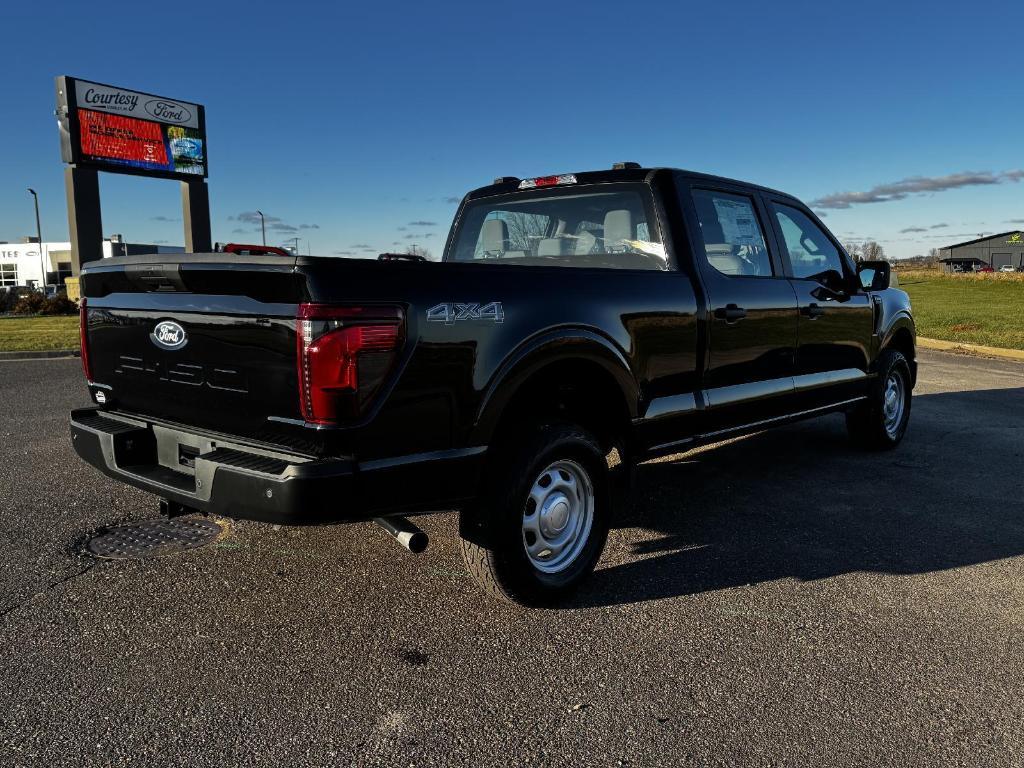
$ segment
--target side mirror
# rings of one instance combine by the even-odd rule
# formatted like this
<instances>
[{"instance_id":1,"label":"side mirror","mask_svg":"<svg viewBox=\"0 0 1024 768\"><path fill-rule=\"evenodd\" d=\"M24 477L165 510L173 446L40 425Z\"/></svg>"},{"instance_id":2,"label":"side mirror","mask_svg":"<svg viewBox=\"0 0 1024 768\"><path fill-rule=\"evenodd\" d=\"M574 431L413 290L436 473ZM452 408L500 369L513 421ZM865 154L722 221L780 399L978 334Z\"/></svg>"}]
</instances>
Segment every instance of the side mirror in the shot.
<instances>
[{"instance_id":1,"label":"side mirror","mask_svg":"<svg viewBox=\"0 0 1024 768\"><path fill-rule=\"evenodd\" d=\"M863 288L870 291L879 291L890 287L891 281L891 267L889 263L884 261L864 261L857 264L857 273Z\"/></svg>"}]
</instances>

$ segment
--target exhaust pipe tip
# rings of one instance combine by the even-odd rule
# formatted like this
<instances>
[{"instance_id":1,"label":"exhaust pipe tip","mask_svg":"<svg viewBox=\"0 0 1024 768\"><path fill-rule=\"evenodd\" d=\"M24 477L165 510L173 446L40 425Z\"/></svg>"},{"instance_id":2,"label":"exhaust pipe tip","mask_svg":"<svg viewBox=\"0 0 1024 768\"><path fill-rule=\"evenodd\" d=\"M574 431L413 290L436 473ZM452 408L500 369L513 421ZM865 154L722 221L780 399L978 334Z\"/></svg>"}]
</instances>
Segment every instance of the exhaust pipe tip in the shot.
<instances>
[{"instance_id":1,"label":"exhaust pipe tip","mask_svg":"<svg viewBox=\"0 0 1024 768\"><path fill-rule=\"evenodd\" d=\"M424 532L420 531L414 532L403 532L395 537L400 544L412 553L417 554L421 553L426 550L428 543L428 538Z\"/></svg>"},{"instance_id":2,"label":"exhaust pipe tip","mask_svg":"<svg viewBox=\"0 0 1024 768\"><path fill-rule=\"evenodd\" d=\"M390 517L386 518L374 518L374 522L392 536L399 544L410 552L416 554L422 553L427 548L429 541L425 533L403 517Z\"/></svg>"}]
</instances>

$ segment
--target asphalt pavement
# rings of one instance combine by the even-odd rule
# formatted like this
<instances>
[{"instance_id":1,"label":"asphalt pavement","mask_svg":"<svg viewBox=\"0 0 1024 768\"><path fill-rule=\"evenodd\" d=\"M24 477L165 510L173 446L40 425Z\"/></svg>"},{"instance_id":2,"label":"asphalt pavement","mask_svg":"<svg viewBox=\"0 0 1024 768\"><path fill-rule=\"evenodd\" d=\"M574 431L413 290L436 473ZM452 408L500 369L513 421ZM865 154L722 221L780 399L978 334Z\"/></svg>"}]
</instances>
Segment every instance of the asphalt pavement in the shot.
<instances>
[{"instance_id":1,"label":"asphalt pavement","mask_svg":"<svg viewBox=\"0 0 1024 768\"><path fill-rule=\"evenodd\" d=\"M561 609L528 611L489 600L463 570L451 514L420 518L432 544L422 556L406 554L373 525L293 529L241 522L215 545L181 555L142 561L97 561L80 552L85 536L104 525L157 516L156 498L106 479L76 459L67 436L67 411L88 402L77 359L0 363L0 766L610 765L849 766L1024 766L1024 365L923 351L909 434L897 451L870 455L851 448L838 415L643 465L635 501L612 534L597 573L573 603Z\"/></svg>"}]
</instances>

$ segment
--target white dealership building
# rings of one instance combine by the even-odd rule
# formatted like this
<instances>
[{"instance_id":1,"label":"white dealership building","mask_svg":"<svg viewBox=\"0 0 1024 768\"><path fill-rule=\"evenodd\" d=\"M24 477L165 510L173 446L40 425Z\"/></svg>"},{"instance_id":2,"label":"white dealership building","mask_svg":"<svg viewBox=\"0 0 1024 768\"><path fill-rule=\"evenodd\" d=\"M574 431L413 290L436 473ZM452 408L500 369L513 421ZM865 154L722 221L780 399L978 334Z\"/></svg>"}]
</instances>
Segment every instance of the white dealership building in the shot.
<instances>
[{"instance_id":1,"label":"white dealership building","mask_svg":"<svg viewBox=\"0 0 1024 768\"><path fill-rule=\"evenodd\" d=\"M69 276L71 272L71 246L69 242L44 242L40 254L40 246L35 237L20 243L0 243L0 287L28 286L39 287L42 283L44 262L48 272L55 272L62 276Z\"/></svg>"},{"instance_id":2,"label":"white dealership building","mask_svg":"<svg viewBox=\"0 0 1024 768\"><path fill-rule=\"evenodd\" d=\"M63 283L64 278L71 276L71 242L43 242L41 250L37 238L24 238L20 243L0 243L0 289L17 286L28 286L37 287L42 285L44 263L48 276L47 283L51 285ZM143 253L183 253L184 247L124 242L121 236L115 235L103 241L103 257Z\"/></svg>"}]
</instances>

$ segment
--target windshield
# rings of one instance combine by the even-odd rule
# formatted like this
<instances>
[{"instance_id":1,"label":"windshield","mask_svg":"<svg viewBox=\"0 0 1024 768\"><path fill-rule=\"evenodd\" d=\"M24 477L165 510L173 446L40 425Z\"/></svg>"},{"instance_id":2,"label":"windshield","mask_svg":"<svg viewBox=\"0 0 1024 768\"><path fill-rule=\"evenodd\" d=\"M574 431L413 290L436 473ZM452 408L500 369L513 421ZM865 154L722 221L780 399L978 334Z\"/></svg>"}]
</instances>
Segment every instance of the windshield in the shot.
<instances>
[{"instance_id":1,"label":"windshield","mask_svg":"<svg viewBox=\"0 0 1024 768\"><path fill-rule=\"evenodd\" d=\"M667 259L649 191L643 184L591 186L602 191L563 188L530 193L519 193L474 201L468 204L461 216L453 246L445 260L578 267L597 267L631 269L668 269Z\"/></svg>"}]
</instances>

